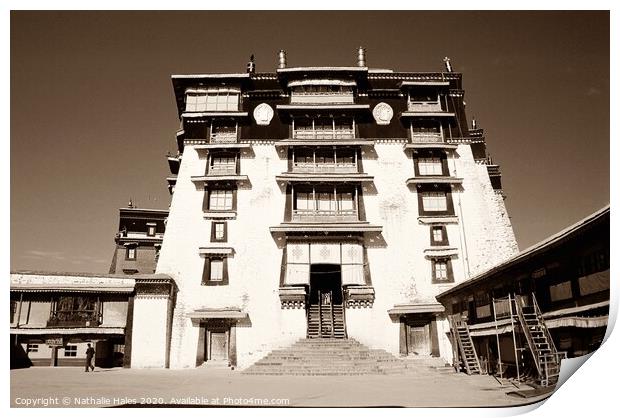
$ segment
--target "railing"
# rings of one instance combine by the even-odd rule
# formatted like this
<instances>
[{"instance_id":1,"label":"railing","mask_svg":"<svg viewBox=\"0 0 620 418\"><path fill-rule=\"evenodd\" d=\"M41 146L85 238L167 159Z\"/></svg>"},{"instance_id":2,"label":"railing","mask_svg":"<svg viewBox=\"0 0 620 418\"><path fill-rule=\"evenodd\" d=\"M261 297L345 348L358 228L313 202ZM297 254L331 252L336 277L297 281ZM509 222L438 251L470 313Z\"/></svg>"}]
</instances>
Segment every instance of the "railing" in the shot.
<instances>
[{"instance_id":1,"label":"railing","mask_svg":"<svg viewBox=\"0 0 620 418\"><path fill-rule=\"evenodd\" d=\"M97 311L89 310L81 310L79 311L60 311L52 312L50 318L47 323L47 327L95 327L100 325L99 313Z\"/></svg>"},{"instance_id":2,"label":"railing","mask_svg":"<svg viewBox=\"0 0 620 418\"><path fill-rule=\"evenodd\" d=\"M296 93L291 93L291 104L350 104L354 103L354 97L352 93L333 92L309 93L294 92Z\"/></svg>"},{"instance_id":3,"label":"railing","mask_svg":"<svg viewBox=\"0 0 620 418\"><path fill-rule=\"evenodd\" d=\"M323 210L301 209L294 209L292 216L292 220L302 222L349 222L358 220L358 214L355 209L347 210Z\"/></svg>"},{"instance_id":4,"label":"railing","mask_svg":"<svg viewBox=\"0 0 620 418\"><path fill-rule=\"evenodd\" d=\"M236 173L236 164L232 163L234 164L226 164L213 166L209 167L208 174L209 175L235 175Z\"/></svg>"},{"instance_id":5,"label":"railing","mask_svg":"<svg viewBox=\"0 0 620 418\"><path fill-rule=\"evenodd\" d=\"M210 142L213 143L236 143L237 141L237 133L235 132L221 132L219 133L212 133L210 136Z\"/></svg>"},{"instance_id":6,"label":"railing","mask_svg":"<svg viewBox=\"0 0 620 418\"><path fill-rule=\"evenodd\" d=\"M293 165L293 171L303 173L355 173L358 171L356 163L318 163L294 162Z\"/></svg>"},{"instance_id":7,"label":"railing","mask_svg":"<svg viewBox=\"0 0 620 418\"><path fill-rule=\"evenodd\" d=\"M413 132L412 135L412 143L433 143L444 142L441 133L419 133Z\"/></svg>"},{"instance_id":8,"label":"railing","mask_svg":"<svg viewBox=\"0 0 620 418\"><path fill-rule=\"evenodd\" d=\"M306 140L315 139L355 139L355 131L352 129L337 129L335 130L295 130L293 133L293 138L296 139Z\"/></svg>"},{"instance_id":9,"label":"railing","mask_svg":"<svg viewBox=\"0 0 620 418\"><path fill-rule=\"evenodd\" d=\"M440 102L413 101L408 102L408 111L417 112L439 112L443 111L442 107Z\"/></svg>"}]
</instances>

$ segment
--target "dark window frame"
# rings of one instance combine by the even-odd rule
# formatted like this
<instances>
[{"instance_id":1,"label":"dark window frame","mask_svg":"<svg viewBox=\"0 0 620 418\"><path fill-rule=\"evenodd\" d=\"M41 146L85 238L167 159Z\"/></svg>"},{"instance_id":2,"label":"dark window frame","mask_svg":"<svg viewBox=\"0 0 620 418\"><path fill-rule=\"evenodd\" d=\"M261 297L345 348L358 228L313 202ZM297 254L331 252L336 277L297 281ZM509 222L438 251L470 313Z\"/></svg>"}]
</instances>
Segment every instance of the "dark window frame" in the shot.
<instances>
[{"instance_id":1,"label":"dark window frame","mask_svg":"<svg viewBox=\"0 0 620 418\"><path fill-rule=\"evenodd\" d=\"M449 241L447 231L447 229L445 225L431 225L430 229L429 227L430 233L430 240L431 246L445 246L449 245ZM442 240L437 242L434 238L434 231L438 229L441 230L442 234Z\"/></svg>"},{"instance_id":2,"label":"dark window frame","mask_svg":"<svg viewBox=\"0 0 620 418\"><path fill-rule=\"evenodd\" d=\"M447 154L444 152L428 151L430 152L421 152L416 154L414 158L414 171L416 177L420 177L431 176L429 177L437 176L448 177L450 176L448 164ZM439 175L424 175L420 174L419 163L419 159L427 159L430 158L436 158L440 160L442 169L442 173Z\"/></svg>"},{"instance_id":3,"label":"dark window frame","mask_svg":"<svg viewBox=\"0 0 620 418\"><path fill-rule=\"evenodd\" d=\"M219 212L223 213L232 212L237 210L237 187L228 184L224 185L218 185L211 187L205 188L203 203L203 212ZM214 209L210 208L210 201L211 193L220 190L228 190L232 191L232 203L230 209Z\"/></svg>"},{"instance_id":4,"label":"dark window frame","mask_svg":"<svg viewBox=\"0 0 620 418\"><path fill-rule=\"evenodd\" d=\"M153 223L147 223L146 228L147 226L147 230L146 232L148 237L153 237L156 235L157 231L157 225ZM152 229L153 233L151 235L151 231Z\"/></svg>"},{"instance_id":5,"label":"dark window frame","mask_svg":"<svg viewBox=\"0 0 620 418\"><path fill-rule=\"evenodd\" d=\"M125 260L130 261L135 261L137 258L137 245L129 245L131 246L126 246L125 256ZM130 250L133 250L133 257L130 257Z\"/></svg>"},{"instance_id":6,"label":"dark window frame","mask_svg":"<svg viewBox=\"0 0 620 418\"><path fill-rule=\"evenodd\" d=\"M63 358L64 357L77 357L77 349L78 349L77 345L66 345L64 348Z\"/></svg>"},{"instance_id":7,"label":"dark window frame","mask_svg":"<svg viewBox=\"0 0 620 418\"><path fill-rule=\"evenodd\" d=\"M224 286L229 284L228 265L228 257L225 255L214 255L212 256L205 257L205 261L203 271L201 285L206 286ZM215 281L211 280L211 262L214 260L223 260L223 276L221 281Z\"/></svg>"},{"instance_id":8,"label":"dark window frame","mask_svg":"<svg viewBox=\"0 0 620 418\"><path fill-rule=\"evenodd\" d=\"M227 224L229 224L225 221L214 221L212 222L211 233L211 242L227 242ZM217 225L222 223L223 227L223 237L218 239L216 236L216 225Z\"/></svg>"},{"instance_id":9,"label":"dark window frame","mask_svg":"<svg viewBox=\"0 0 620 418\"><path fill-rule=\"evenodd\" d=\"M454 278L452 265L450 257L435 257L431 259L432 271L432 284L437 284L454 283ZM447 276L446 280L438 280L436 277L436 264L439 262L446 262L447 266Z\"/></svg>"},{"instance_id":10,"label":"dark window frame","mask_svg":"<svg viewBox=\"0 0 620 418\"><path fill-rule=\"evenodd\" d=\"M422 216L454 216L455 214L452 193L450 186L448 188L442 187L434 187L430 188L426 187L418 187L417 191L419 215ZM446 194L446 211L428 211L424 210L423 201L422 197L424 193L429 192L442 192Z\"/></svg>"}]
</instances>

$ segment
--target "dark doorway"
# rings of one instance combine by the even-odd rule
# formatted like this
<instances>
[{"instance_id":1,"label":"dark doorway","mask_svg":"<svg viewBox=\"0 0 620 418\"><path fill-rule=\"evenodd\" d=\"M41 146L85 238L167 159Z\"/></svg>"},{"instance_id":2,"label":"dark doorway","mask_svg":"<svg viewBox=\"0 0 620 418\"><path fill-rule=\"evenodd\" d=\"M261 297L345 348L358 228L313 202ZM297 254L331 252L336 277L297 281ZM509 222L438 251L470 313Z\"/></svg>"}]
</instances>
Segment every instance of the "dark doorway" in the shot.
<instances>
[{"instance_id":1,"label":"dark doorway","mask_svg":"<svg viewBox=\"0 0 620 418\"><path fill-rule=\"evenodd\" d=\"M312 264L310 270L310 283L309 302L311 305L315 305L319 303L319 293L324 294L331 292L332 301L331 302L336 305L341 305L343 301L341 271L341 266L336 264Z\"/></svg>"}]
</instances>

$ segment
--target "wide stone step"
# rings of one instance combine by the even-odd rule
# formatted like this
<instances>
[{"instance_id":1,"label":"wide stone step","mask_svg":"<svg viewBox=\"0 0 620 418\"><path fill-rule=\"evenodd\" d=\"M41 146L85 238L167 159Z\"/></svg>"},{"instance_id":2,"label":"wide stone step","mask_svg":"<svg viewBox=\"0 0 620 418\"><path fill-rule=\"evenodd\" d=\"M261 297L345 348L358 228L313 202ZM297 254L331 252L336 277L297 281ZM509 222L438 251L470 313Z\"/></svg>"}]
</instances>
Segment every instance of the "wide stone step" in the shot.
<instances>
[{"instance_id":1,"label":"wide stone step","mask_svg":"<svg viewBox=\"0 0 620 418\"><path fill-rule=\"evenodd\" d=\"M309 375L324 376L404 373L410 370L407 363L387 352L379 349L371 349L351 339L317 338L300 340L288 348L274 350L265 357L242 372L248 374L275 375Z\"/></svg>"}]
</instances>

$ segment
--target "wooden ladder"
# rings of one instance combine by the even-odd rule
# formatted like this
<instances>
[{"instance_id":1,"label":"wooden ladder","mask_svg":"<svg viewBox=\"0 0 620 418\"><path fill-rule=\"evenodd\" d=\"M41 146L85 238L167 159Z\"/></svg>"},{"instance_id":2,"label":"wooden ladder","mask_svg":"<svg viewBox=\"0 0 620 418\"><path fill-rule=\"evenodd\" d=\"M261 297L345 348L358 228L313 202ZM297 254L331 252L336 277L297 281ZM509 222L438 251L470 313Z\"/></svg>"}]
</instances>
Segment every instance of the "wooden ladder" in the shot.
<instances>
[{"instance_id":1,"label":"wooden ladder","mask_svg":"<svg viewBox=\"0 0 620 418\"><path fill-rule=\"evenodd\" d=\"M481 369L478 357L470 334L468 325L464 320L451 317L450 321L451 329L453 336L453 340L456 340L459 349L458 351L467 375L476 374L481 374Z\"/></svg>"},{"instance_id":2,"label":"wooden ladder","mask_svg":"<svg viewBox=\"0 0 620 418\"><path fill-rule=\"evenodd\" d=\"M541 386L549 386L557 383L559 376L561 360L567 357L565 352L558 352L556 348L550 333L545 323L541 312L533 293L532 296L532 304L526 305L521 297L515 297L516 312L516 316L525 336L537 370Z\"/></svg>"}]
</instances>

